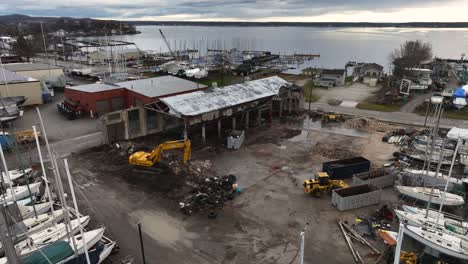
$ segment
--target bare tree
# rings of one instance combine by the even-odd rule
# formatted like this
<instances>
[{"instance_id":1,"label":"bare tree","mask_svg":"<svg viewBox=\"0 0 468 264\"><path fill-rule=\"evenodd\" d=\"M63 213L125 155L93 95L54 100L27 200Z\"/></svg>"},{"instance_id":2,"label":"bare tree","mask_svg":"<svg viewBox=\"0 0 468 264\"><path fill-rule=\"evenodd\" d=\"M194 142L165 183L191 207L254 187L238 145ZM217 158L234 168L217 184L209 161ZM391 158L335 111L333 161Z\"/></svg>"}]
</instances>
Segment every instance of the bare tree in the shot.
<instances>
[{"instance_id":1,"label":"bare tree","mask_svg":"<svg viewBox=\"0 0 468 264\"><path fill-rule=\"evenodd\" d=\"M26 59L29 63L30 59L37 53L34 51L34 47L31 41L26 39L22 35L17 38L17 42L13 44L13 51L19 56Z\"/></svg>"},{"instance_id":2,"label":"bare tree","mask_svg":"<svg viewBox=\"0 0 468 264\"><path fill-rule=\"evenodd\" d=\"M423 42L419 40L413 41L407 41L404 43L390 55L390 57L394 65L394 75L399 76L406 75L407 71L418 66L422 62L431 59L433 55L431 44Z\"/></svg>"}]
</instances>

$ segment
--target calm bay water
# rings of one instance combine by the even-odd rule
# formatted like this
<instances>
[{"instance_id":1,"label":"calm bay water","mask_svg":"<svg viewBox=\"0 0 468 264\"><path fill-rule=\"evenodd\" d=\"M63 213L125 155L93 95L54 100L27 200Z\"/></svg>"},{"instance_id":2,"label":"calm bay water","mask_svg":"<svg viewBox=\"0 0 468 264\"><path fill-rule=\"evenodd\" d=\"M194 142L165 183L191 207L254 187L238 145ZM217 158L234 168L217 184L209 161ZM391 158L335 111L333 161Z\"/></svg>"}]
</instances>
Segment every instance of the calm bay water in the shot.
<instances>
[{"instance_id":1,"label":"calm bay water","mask_svg":"<svg viewBox=\"0 0 468 264\"><path fill-rule=\"evenodd\" d=\"M113 38L134 42L141 50L168 51L157 29L161 27L172 47L199 48L203 53L207 48L222 49L235 48L254 50L266 50L276 53L287 54L298 53L321 54L320 58L306 65L309 66L343 68L346 62L351 61L376 62L389 69L389 54L402 43L407 40L419 39L431 43L435 56L446 58L460 58L462 53L468 53L468 29L438 29L416 28L323 28L301 27L213 27L191 26L140 26L136 28L143 33L137 35L119 36L113 36Z\"/></svg>"}]
</instances>

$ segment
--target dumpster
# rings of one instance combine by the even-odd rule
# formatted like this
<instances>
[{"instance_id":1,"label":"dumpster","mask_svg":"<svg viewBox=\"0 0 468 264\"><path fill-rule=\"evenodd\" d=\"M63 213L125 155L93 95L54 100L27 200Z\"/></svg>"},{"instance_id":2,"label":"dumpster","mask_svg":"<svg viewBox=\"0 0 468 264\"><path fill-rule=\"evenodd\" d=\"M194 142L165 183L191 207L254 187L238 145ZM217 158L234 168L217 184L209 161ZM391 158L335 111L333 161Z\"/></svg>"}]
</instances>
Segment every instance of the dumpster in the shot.
<instances>
[{"instance_id":1,"label":"dumpster","mask_svg":"<svg viewBox=\"0 0 468 264\"><path fill-rule=\"evenodd\" d=\"M350 187L333 190L332 195L332 203L338 210L343 211L359 208L375 204L379 204L381 200L381 189L379 189L373 185L369 184L364 184Z\"/></svg>"},{"instance_id":2,"label":"dumpster","mask_svg":"<svg viewBox=\"0 0 468 264\"><path fill-rule=\"evenodd\" d=\"M354 157L354 158L338 160L326 162L322 164L322 171L328 173L331 179L339 179L352 178L354 174L368 172L370 168L370 161L362 157Z\"/></svg>"}]
</instances>

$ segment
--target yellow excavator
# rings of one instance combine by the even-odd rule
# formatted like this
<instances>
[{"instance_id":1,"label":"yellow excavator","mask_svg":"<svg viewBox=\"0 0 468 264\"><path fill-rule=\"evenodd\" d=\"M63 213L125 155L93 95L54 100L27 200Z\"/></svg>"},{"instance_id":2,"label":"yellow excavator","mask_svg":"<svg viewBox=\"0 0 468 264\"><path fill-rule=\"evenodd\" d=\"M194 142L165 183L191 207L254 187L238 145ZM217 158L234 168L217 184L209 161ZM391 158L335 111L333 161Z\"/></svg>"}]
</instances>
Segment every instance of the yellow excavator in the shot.
<instances>
[{"instance_id":1,"label":"yellow excavator","mask_svg":"<svg viewBox=\"0 0 468 264\"><path fill-rule=\"evenodd\" d=\"M183 158L183 162L187 165L191 158L191 143L189 139L185 140L167 141L160 144L156 147L150 152L142 151L137 151L131 154L128 160L129 164L139 167L152 167L161 162L162 156L162 152L166 150L179 149L184 149Z\"/></svg>"},{"instance_id":2,"label":"yellow excavator","mask_svg":"<svg viewBox=\"0 0 468 264\"><path fill-rule=\"evenodd\" d=\"M307 193L312 194L317 197L321 197L322 193L327 193L331 191L333 189L344 188L348 188L349 186L348 184L341 180L331 180L329 175L325 172L318 172L314 174L315 178L311 179L305 180L303 185L304 187L304 191Z\"/></svg>"}]
</instances>

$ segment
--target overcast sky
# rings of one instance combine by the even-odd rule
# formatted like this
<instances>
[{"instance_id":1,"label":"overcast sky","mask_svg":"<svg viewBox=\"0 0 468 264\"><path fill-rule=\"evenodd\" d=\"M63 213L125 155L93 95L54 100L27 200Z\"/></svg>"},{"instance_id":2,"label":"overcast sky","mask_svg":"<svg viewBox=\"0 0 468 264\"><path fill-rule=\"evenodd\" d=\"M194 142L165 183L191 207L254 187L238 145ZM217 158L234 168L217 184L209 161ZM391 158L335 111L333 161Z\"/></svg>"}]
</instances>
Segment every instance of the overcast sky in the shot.
<instances>
[{"instance_id":1,"label":"overcast sky","mask_svg":"<svg viewBox=\"0 0 468 264\"><path fill-rule=\"evenodd\" d=\"M187 0L0 0L0 14L11 14L16 13L37 16L61 16L106 18L130 20L177 20L184 21L188 20L221 21L280 21L303 22L307 21L316 22L331 21L362 22L388 22L431 21L464 22L468 21L468 0L312 0L201 0L197 1Z\"/></svg>"}]
</instances>

